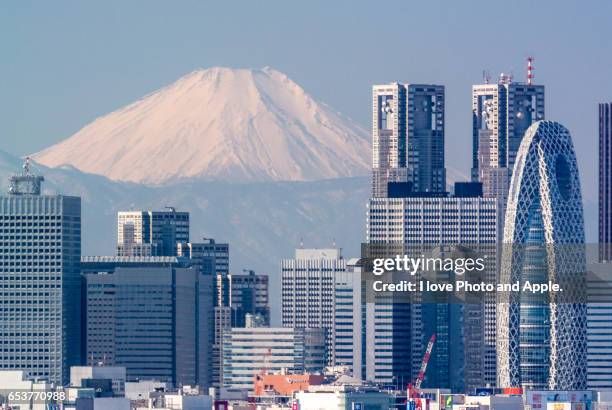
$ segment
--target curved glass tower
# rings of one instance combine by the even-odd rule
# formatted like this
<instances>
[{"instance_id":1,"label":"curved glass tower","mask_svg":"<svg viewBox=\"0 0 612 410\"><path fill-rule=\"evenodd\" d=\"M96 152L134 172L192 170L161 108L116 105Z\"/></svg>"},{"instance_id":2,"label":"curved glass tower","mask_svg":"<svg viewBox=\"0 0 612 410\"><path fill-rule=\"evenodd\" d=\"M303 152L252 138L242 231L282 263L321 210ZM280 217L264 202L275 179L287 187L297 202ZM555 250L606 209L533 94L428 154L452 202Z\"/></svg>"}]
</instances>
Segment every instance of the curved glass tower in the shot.
<instances>
[{"instance_id":1,"label":"curved glass tower","mask_svg":"<svg viewBox=\"0 0 612 410\"><path fill-rule=\"evenodd\" d=\"M500 282L558 283L564 292L540 294L525 293L500 296L498 307L497 345L498 353L498 387L520 387L538 389L576 390L586 388L586 306L582 297L585 287L584 221L578 168L570 134L561 124L549 121L540 121L533 124L526 132L518 152L513 172L505 222Z\"/></svg>"}]
</instances>

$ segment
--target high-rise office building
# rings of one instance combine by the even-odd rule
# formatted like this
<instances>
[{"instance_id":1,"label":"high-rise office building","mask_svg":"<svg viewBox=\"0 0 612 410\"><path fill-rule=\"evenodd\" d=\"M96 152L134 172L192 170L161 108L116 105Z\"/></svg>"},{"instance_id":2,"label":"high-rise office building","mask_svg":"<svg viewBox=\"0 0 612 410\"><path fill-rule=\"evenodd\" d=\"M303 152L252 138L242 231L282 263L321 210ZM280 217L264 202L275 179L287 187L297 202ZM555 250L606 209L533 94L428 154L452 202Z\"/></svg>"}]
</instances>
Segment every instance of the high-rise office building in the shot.
<instances>
[{"instance_id":1,"label":"high-rise office building","mask_svg":"<svg viewBox=\"0 0 612 410\"><path fill-rule=\"evenodd\" d=\"M373 197L387 197L389 182L408 183L413 192L438 192L446 190L446 174L444 164L444 86L436 85L391 83L386 85L373 85L373 169L372 192Z\"/></svg>"},{"instance_id":2,"label":"high-rise office building","mask_svg":"<svg viewBox=\"0 0 612 410\"><path fill-rule=\"evenodd\" d=\"M365 317L366 359L366 380L403 386L415 380L418 374L428 340L434 332L437 337L424 385L462 390L495 383L496 375L495 342L495 301L493 296L491 300L480 300L470 308L445 303L429 304L383 299L367 300ZM482 280L491 283L495 282L498 226L497 200L493 198L484 198L473 195L476 189L467 189L462 185L456 192L466 191L470 195L449 197L445 195L437 195L388 198L372 198L369 203L367 241L372 246L382 245L392 247L399 245L404 253L412 257L418 257L460 247L468 248L488 256Z\"/></svg>"},{"instance_id":3,"label":"high-rise office building","mask_svg":"<svg viewBox=\"0 0 612 410\"><path fill-rule=\"evenodd\" d=\"M117 256L175 256L177 251L177 243L189 243L189 212L179 212L172 208L168 211L119 211L117 218Z\"/></svg>"},{"instance_id":4,"label":"high-rise office building","mask_svg":"<svg viewBox=\"0 0 612 410\"><path fill-rule=\"evenodd\" d=\"M352 259L348 261L343 258L340 249L309 249L297 248L295 252L295 258L281 260L282 316L282 326L296 328L322 328L326 330L327 366L347 366L355 378L362 379L362 366L361 277L356 260Z\"/></svg>"},{"instance_id":5,"label":"high-rise office building","mask_svg":"<svg viewBox=\"0 0 612 410\"><path fill-rule=\"evenodd\" d=\"M107 365L127 367L127 380L152 379L179 384L199 385L204 388L209 387L212 368L213 316L213 276L204 274L187 259L167 256L145 257L94 256L82 258L81 267L86 285L86 297L84 310L86 314L86 347L87 361L91 365L101 362Z\"/></svg>"},{"instance_id":6,"label":"high-rise office building","mask_svg":"<svg viewBox=\"0 0 612 410\"><path fill-rule=\"evenodd\" d=\"M504 243L500 276L501 284L528 280L534 283L552 281L560 285L564 292L535 295L528 292L514 293L501 300L498 306L498 387L523 387L537 389L581 390L586 388L587 359L586 354L586 305L581 295L586 289L583 209L578 168L570 134L561 124L549 121L538 121L527 130L517 154L505 218Z\"/></svg>"},{"instance_id":7,"label":"high-rise office building","mask_svg":"<svg viewBox=\"0 0 612 410\"><path fill-rule=\"evenodd\" d=\"M594 390L612 389L612 270L612 264L606 262L589 264L589 273L587 277L587 366L587 388Z\"/></svg>"},{"instance_id":8,"label":"high-rise office building","mask_svg":"<svg viewBox=\"0 0 612 410\"><path fill-rule=\"evenodd\" d=\"M600 262L612 262L612 103L603 103L599 105L599 245L600 243L599 258Z\"/></svg>"},{"instance_id":9,"label":"high-rise office building","mask_svg":"<svg viewBox=\"0 0 612 410\"><path fill-rule=\"evenodd\" d=\"M220 354L222 335L223 331L231 328L232 324L232 312L229 306L230 289L229 288L229 243L220 243L211 238L204 238L202 242L196 243L177 243L177 256L189 258L192 264L198 268L203 274L211 276L214 282L214 309L213 340L211 359L212 360L211 381L211 385L218 389L220 386L221 359Z\"/></svg>"},{"instance_id":10,"label":"high-rise office building","mask_svg":"<svg viewBox=\"0 0 612 410\"><path fill-rule=\"evenodd\" d=\"M501 74L498 84L491 84L473 85L472 90L473 150L472 159L472 181L482 181L484 196L499 198L501 205L505 206L512 171L517 153L524 134L528 127L535 122L544 119L545 108L544 103L544 86L531 84L531 79L526 83L514 82L511 76Z\"/></svg>"},{"instance_id":11,"label":"high-rise office building","mask_svg":"<svg viewBox=\"0 0 612 410\"><path fill-rule=\"evenodd\" d=\"M176 243L176 256L189 258L193 264L199 265L203 273L215 276L218 275L225 275L229 274L229 243L219 243L211 238L206 238L201 242L196 243L182 242Z\"/></svg>"},{"instance_id":12,"label":"high-rise office building","mask_svg":"<svg viewBox=\"0 0 612 410\"><path fill-rule=\"evenodd\" d=\"M270 322L269 294L268 289L268 276L257 274L253 271L247 271L246 274L217 274L216 279L215 333L213 349L213 386L220 388L222 366L221 359L221 346L224 332L230 331L232 327L245 327L248 315L253 317L255 321L263 326L269 326Z\"/></svg>"},{"instance_id":13,"label":"high-rise office building","mask_svg":"<svg viewBox=\"0 0 612 410\"><path fill-rule=\"evenodd\" d=\"M229 389L244 389L252 392L254 388L254 380L257 375L265 373L270 374L279 374L283 371L287 374L321 374L325 366L325 331L320 329L253 327L234 328L223 334L222 361L223 365L222 382L223 387Z\"/></svg>"},{"instance_id":14,"label":"high-rise office building","mask_svg":"<svg viewBox=\"0 0 612 410\"><path fill-rule=\"evenodd\" d=\"M610 298L610 285L612 281L612 103L601 103L599 107L599 241L598 258L600 263L589 266L594 271L588 282L587 329L587 388L592 389L612 389L612 302Z\"/></svg>"},{"instance_id":15,"label":"high-rise office building","mask_svg":"<svg viewBox=\"0 0 612 410\"><path fill-rule=\"evenodd\" d=\"M244 327L247 315L257 316L262 323L266 326L270 324L269 289L269 280L268 275L256 274L253 270L248 270L243 274L231 274L227 276L229 293L229 305L232 317L231 323L232 327ZM221 278L218 278L218 283Z\"/></svg>"},{"instance_id":16,"label":"high-rise office building","mask_svg":"<svg viewBox=\"0 0 612 410\"><path fill-rule=\"evenodd\" d=\"M41 194L41 184L44 178L30 173L29 162L25 162L23 174L11 177L8 195L0 197L0 369L26 371L30 376L61 384L69 382L70 366L81 364L81 288L80 271L81 235L81 200L77 197Z\"/></svg>"}]
</instances>

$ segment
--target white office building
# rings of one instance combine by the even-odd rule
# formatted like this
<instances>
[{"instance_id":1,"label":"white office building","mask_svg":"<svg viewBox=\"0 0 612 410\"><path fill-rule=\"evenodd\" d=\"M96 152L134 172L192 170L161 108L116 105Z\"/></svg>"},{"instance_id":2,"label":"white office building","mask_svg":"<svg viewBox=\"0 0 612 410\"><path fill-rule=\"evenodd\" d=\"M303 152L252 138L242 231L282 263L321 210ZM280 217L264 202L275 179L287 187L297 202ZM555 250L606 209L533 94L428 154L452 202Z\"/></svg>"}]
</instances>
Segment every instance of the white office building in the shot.
<instances>
[{"instance_id":1,"label":"white office building","mask_svg":"<svg viewBox=\"0 0 612 410\"><path fill-rule=\"evenodd\" d=\"M80 265L81 243L81 198L59 195L41 195L41 184L43 177L32 174L26 161L23 174L11 177L8 195L0 197L0 370L23 370L33 377L61 384L68 382L70 366L79 364L81 360L81 290Z\"/></svg>"},{"instance_id":2,"label":"white office building","mask_svg":"<svg viewBox=\"0 0 612 410\"><path fill-rule=\"evenodd\" d=\"M347 366L356 378L362 378L362 343L361 300L361 277L357 259L346 260L342 256L341 249L306 249L300 248L295 250L295 258L282 260L281 264L282 296L282 326L302 328L322 328L326 330L327 366Z\"/></svg>"},{"instance_id":3,"label":"white office building","mask_svg":"<svg viewBox=\"0 0 612 410\"><path fill-rule=\"evenodd\" d=\"M46 410L53 401L47 398L46 393L51 393L55 391L51 383L43 381L37 381L28 376L26 372L22 371L16 371L0 370L0 408L8 408L28 410ZM31 401L27 399L21 399L17 393L32 392L33 395L36 395L36 399ZM9 395L12 391L13 395Z\"/></svg>"},{"instance_id":4,"label":"white office building","mask_svg":"<svg viewBox=\"0 0 612 410\"><path fill-rule=\"evenodd\" d=\"M226 389L240 389L248 391L253 391L255 376L263 373L272 374L279 374L283 372L290 374L321 373L325 366L325 329L270 328L266 327L234 328L229 331L223 333L222 358L223 369L222 374L222 387Z\"/></svg>"},{"instance_id":5,"label":"white office building","mask_svg":"<svg viewBox=\"0 0 612 410\"><path fill-rule=\"evenodd\" d=\"M317 386L310 386L306 391L300 391L295 394L295 402L300 410L318 410L323 408L331 410L365 409L372 410L386 410L394 408L394 400L393 396L374 387L357 385L321 385Z\"/></svg>"},{"instance_id":6,"label":"white office building","mask_svg":"<svg viewBox=\"0 0 612 410\"><path fill-rule=\"evenodd\" d=\"M456 305L442 304L437 307L447 309L442 312L428 312L436 304L402 303L379 299L369 300L366 295L365 344L368 348L365 356L366 380L404 387L417 376L428 340L433 333L438 335L425 380L425 386L465 388L494 384L496 379L495 336L495 295L487 295L483 303L479 303L477 311L457 310ZM463 246L488 255L484 280L494 284L497 261L498 216L496 199L477 197L448 197L444 195L397 198L372 198L369 203L367 226L367 242L374 246L399 246L403 252L419 256L436 251L445 252L457 246Z\"/></svg>"},{"instance_id":7,"label":"white office building","mask_svg":"<svg viewBox=\"0 0 612 410\"><path fill-rule=\"evenodd\" d=\"M189 213L176 211L172 208L168 211L120 211L117 215L117 256L176 256L177 243L189 243Z\"/></svg>"}]
</instances>

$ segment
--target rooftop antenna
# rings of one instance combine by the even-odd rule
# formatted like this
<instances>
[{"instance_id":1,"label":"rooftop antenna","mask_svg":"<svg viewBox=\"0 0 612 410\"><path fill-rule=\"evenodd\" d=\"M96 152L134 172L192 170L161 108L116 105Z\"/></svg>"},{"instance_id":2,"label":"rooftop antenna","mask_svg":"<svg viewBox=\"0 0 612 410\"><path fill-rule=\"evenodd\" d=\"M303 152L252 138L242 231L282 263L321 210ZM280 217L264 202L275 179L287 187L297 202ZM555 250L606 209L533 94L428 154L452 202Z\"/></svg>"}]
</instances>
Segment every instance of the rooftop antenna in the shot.
<instances>
[{"instance_id":1,"label":"rooftop antenna","mask_svg":"<svg viewBox=\"0 0 612 410\"><path fill-rule=\"evenodd\" d=\"M336 242L335 238L332 238L332 248L336 248Z\"/></svg>"},{"instance_id":2,"label":"rooftop antenna","mask_svg":"<svg viewBox=\"0 0 612 410\"><path fill-rule=\"evenodd\" d=\"M534 58L532 56L528 56L530 57L527 57L527 83L528 85L532 85L533 79L535 77L533 73L534 68L533 65Z\"/></svg>"},{"instance_id":3,"label":"rooftop antenna","mask_svg":"<svg viewBox=\"0 0 612 410\"><path fill-rule=\"evenodd\" d=\"M24 163L22 167L23 169L23 175L25 176L29 176L31 175L30 168L31 159L28 155L28 157L26 157Z\"/></svg>"},{"instance_id":4,"label":"rooftop antenna","mask_svg":"<svg viewBox=\"0 0 612 410\"><path fill-rule=\"evenodd\" d=\"M41 184L44 179L44 177L36 175L31 168L31 157L25 157L22 167L22 171L20 175L14 175L10 177L9 181L8 193L16 195L40 195L41 191Z\"/></svg>"},{"instance_id":5,"label":"rooftop antenna","mask_svg":"<svg viewBox=\"0 0 612 410\"><path fill-rule=\"evenodd\" d=\"M491 76L489 72L487 70L483 70L482 73L483 80L485 84L490 84Z\"/></svg>"},{"instance_id":6,"label":"rooftop antenna","mask_svg":"<svg viewBox=\"0 0 612 410\"><path fill-rule=\"evenodd\" d=\"M302 238L301 236L300 241L300 245L299 243L300 248L303 248L304 246L303 236Z\"/></svg>"}]
</instances>

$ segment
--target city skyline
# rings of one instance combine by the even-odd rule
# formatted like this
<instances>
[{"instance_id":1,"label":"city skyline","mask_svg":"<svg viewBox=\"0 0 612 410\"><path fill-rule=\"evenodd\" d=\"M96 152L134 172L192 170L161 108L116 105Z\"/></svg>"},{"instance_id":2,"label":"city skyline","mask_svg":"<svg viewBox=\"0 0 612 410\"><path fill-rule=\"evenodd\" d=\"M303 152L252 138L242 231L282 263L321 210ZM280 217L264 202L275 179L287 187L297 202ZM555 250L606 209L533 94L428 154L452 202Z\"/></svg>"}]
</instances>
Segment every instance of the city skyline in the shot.
<instances>
[{"instance_id":1,"label":"city skyline","mask_svg":"<svg viewBox=\"0 0 612 410\"><path fill-rule=\"evenodd\" d=\"M27 0L0 16L13 40L0 39L8 52L8 64L0 64L0 85L7 84L0 107L0 223L0 409L19 404L19 388L53 393L46 397L30 397L22 408L204 409L357 410L603 410L612 409L612 161L612 75L612 45L605 42L612 4L594 0L599 11L572 2L460 3L325 3L228 6L187 2L171 7L159 0L131 4L35 6Z\"/></svg>"},{"instance_id":2,"label":"city skyline","mask_svg":"<svg viewBox=\"0 0 612 410\"><path fill-rule=\"evenodd\" d=\"M136 38L125 36L123 42L114 36L130 29L136 10L122 7L122 17L118 17L116 8L94 9L99 18L92 18L93 5L76 7L68 12L54 5L43 11L25 6L11 8L3 25L17 41L6 44L11 63L0 68L0 74L9 79L0 116L3 138L0 148L18 156L33 153L67 137L93 119L145 94L196 68L213 66L258 67L270 65L285 72L317 97L369 128L367 97L370 85L392 81L442 84L446 86L447 124L447 166L469 173L470 134L471 120L466 108L471 85L482 82L482 71L487 69L494 79L500 72L513 73L516 79L525 79L525 57L535 56L535 83L547 85L547 118L563 120L573 134L586 143L576 146L586 198L595 198L597 168L588 160L596 151L597 125L583 119L596 118L596 104L606 100L605 89L609 78L605 71L608 45L601 41L605 24L593 24L609 15L611 5L604 1L588 8L567 2L555 2L556 19L538 22L541 27L536 37L531 30L515 32L513 36L501 32L504 47L487 47L491 43L499 44L499 37L482 34L478 24L458 26L457 21L479 21L491 12L506 25L527 15L544 15L551 3L523 3L510 8L485 2L466 7L435 2L425 5L395 5L397 12L391 19L421 14L438 16L440 23L427 45L410 41L411 36L425 27L417 20L401 29L392 24L381 26L372 24L372 5L353 4L354 18L363 23L353 28L341 18L342 6L335 4L326 6L326 13L305 5L294 15L283 7L246 7L235 16L246 27L252 27L247 18L253 15L283 23L248 37L238 34L221 36L208 35L221 21L196 26L186 10L174 12L169 18L185 18L186 22L177 32L162 38L148 24L142 25L143 35ZM385 50L400 45L407 47L407 52L397 56L393 64L381 64L363 57L360 44ZM51 40L64 46L45 71L38 70ZM312 35L330 40L317 42L317 50L303 37L309 18L319 22L319 30ZM56 21L77 19L85 34L82 38L71 37L70 25L55 26L48 16L57 16ZM69 67L65 64L76 51L89 46L101 53L84 55L76 66ZM154 3L148 10L153 23L167 15L163 6ZM113 20L118 26L117 34L97 29L103 19ZM345 42L341 59L334 53L337 36ZM290 22L292 27L287 36L276 35ZM19 21L32 28L28 33L14 23ZM599 87L582 87L582 77ZM18 52L26 46L34 51L27 56ZM86 76L104 66L93 81ZM42 37L39 31L51 27L50 36ZM140 47L139 57L128 52L133 47ZM325 69L321 66L317 51L326 59ZM295 48L283 47L289 39L293 40ZM277 45L282 52L271 52L270 44ZM224 51L223 44L232 44L231 51ZM104 48L105 39L116 47ZM110 66L108 61L120 61L118 66ZM195 7L192 14L197 15L202 9ZM48 104L52 94L54 99L53 108ZM155 48L163 44L164 54ZM225 6L214 5L222 13ZM30 123L33 114L39 120ZM80 84L77 90L71 80ZM255 53L240 53L244 49Z\"/></svg>"}]
</instances>

